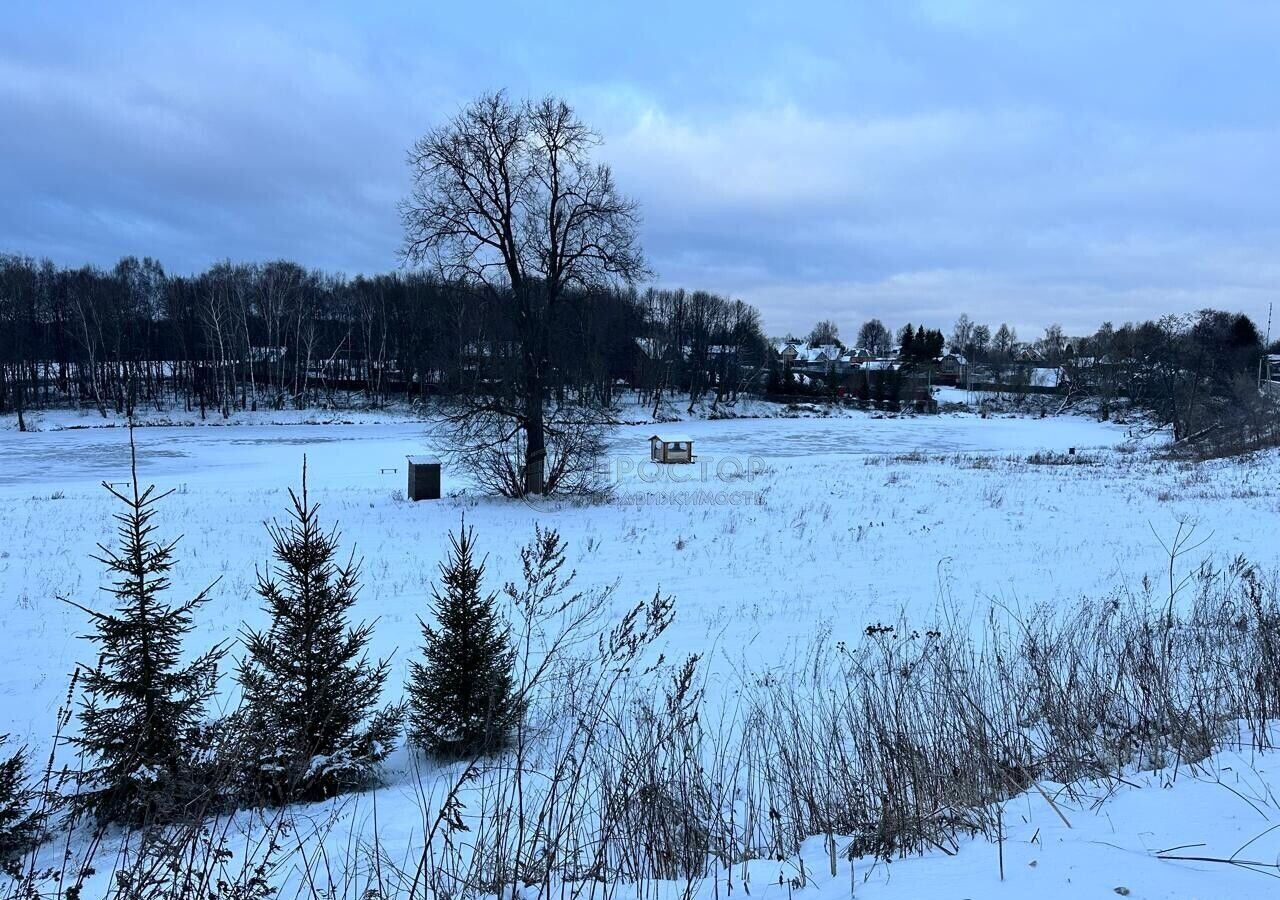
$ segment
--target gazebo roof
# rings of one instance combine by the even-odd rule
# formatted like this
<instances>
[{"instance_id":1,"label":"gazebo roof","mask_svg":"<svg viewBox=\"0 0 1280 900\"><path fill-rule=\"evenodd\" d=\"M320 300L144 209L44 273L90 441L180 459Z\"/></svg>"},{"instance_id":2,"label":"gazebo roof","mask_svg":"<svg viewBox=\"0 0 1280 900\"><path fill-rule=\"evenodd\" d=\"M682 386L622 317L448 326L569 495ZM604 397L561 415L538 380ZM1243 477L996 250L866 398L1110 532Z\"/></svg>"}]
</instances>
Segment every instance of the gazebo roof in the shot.
<instances>
[{"instance_id":1,"label":"gazebo roof","mask_svg":"<svg viewBox=\"0 0 1280 900\"><path fill-rule=\"evenodd\" d=\"M678 434L668 434L664 436L655 434L651 436L650 440L657 440L667 444L674 443L692 443L693 439L690 435Z\"/></svg>"}]
</instances>

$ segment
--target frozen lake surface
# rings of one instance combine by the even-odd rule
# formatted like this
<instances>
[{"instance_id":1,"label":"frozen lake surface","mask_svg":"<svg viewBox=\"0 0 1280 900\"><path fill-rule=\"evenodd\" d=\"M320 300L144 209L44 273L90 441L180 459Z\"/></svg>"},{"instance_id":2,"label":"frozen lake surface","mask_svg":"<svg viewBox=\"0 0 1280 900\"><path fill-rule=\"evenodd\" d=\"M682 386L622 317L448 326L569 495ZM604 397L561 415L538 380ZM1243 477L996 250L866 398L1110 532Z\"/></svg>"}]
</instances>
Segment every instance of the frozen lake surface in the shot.
<instances>
[{"instance_id":1,"label":"frozen lake surface","mask_svg":"<svg viewBox=\"0 0 1280 900\"><path fill-rule=\"evenodd\" d=\"M649 435L670 427L693 436L700 459L730 455L785 459L908 453L1014 453L1116 445L1127 438L1126 428L1077 417L1058 417L1036 420L966 416L878 418L869 417L740 419L688 422L674 426L629 425L616 428L610 450L621 457L645 459ZM303 452L311 460L316 476L326 482L373 487L388 481L381 468L403 468L406 455L443 450L432 438L428 423L411 421L371 424L226 425L145 427L136 430L140 470L144 477L172 481L215 480L224 485L279 484L281 474L299 466ZM0 449L11 462L0 470L0 485L77 486L128 477L128 436L123 427L81 427L22 434L0 430Z\"/></svg>"}]
</instances>

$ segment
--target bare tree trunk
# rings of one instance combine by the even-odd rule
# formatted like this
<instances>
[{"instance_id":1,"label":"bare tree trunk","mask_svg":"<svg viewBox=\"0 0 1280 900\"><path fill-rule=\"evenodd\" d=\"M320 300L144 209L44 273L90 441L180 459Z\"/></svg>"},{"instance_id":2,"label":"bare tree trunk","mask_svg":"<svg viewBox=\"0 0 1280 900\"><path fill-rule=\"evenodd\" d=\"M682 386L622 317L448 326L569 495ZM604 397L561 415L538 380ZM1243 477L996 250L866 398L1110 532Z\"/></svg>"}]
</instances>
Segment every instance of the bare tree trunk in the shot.
<instances>
[{"instance_id":1,"label":"bare tree trunk","mask_svg":"<svg viewBox=\"0 0 1280 900\"><path fill-rule=\"evenodd\" d=\"M535 334L527 334L522 343L524 370L524 429L526 433L525 492L532 495L545 494L545 471L546 453L544 409L544 372L548 355L549 325L545 318L533 312L527 299L522 298L522 319Z\"/></svg>"}]
</instances>

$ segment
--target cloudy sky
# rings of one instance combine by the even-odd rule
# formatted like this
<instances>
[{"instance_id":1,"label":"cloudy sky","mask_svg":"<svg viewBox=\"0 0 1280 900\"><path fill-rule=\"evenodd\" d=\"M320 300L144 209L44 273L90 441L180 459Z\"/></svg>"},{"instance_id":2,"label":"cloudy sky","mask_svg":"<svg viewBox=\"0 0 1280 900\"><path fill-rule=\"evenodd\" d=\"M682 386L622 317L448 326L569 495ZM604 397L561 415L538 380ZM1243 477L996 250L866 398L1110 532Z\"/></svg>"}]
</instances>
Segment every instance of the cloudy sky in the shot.
<instances>
[{"instance_id":1,"label":"cloudy sky","mask_svg":"<svg viewBox=\"0 0 1280 900\"><path fill-rule=\"evenodd\" d=\"M171 272L195 271L218 259L288 259L352 274L392 269L401 235L394 207L408 183L404 154L411 141L481 91L504 87L519 96L560 94L605 136L600 153L644 210L643 242L660 284L710 289L759 304L770 332L803 331L819 317L833 317L848 337L867 316L947 327L960 311L993 324L1008 320L1028 339L1051 321L1073 330L1211 305L1265 317L1280 282L1280 2L881 0L686 2L295 2L161 3L45 0L13 5L0 32L0 250L105 265L126 254L157 256Z\"/></svg>"}]
</instances>

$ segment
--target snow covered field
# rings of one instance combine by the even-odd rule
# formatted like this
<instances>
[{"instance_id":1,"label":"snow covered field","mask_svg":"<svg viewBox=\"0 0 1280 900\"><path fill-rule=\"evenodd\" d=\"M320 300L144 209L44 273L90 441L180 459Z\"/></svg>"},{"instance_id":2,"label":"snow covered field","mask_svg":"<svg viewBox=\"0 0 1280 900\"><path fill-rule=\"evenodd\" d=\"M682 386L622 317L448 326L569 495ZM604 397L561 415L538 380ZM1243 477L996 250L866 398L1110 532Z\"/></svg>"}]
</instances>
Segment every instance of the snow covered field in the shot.
<instances>
[{"instance_id":1,"label":"snow covered field","mask_svg":"<svg viewBox=\"0 0 1280 900\"><path fill-rule=\"evenodd\" d=\"M657 469L646 464L649 435L668 426L631 425L616 430L608 463L620 486L609 502L527 504L473 496L457 473L445 472L443 501L415 503L403 500L405 455L433 451L422 422L390 420L341 425L296 424L138 429L142 481L176 491L159 506L160 536L183 535L173 576L175 600L220 579L191 639L194 651L265 621L254 592L255 573L270 551L262 522L282 514L306 453L312 496L365 563L358 617L377 620L373 651L394 658L393 688L397 693L449 529L474 524L493 589L518 575L518 549L539 523L560 530L583 585L616 583L620 610L661 590L676 597L677 620L662 649L672 657L702 652L713 674L772 666L825 628L834 640L853 639L874 622L927 618L941 604L978 617L993 603L1015 609L1044 601L1066 604L1164 577L1168 559L1160 543L1187 521L1206 542L1196 556L1223 563L1241 553L1266 571L1280 564L1280 456L1190 466L1161 461L1131 444L1125 428L1082 418L860 417L694 421L674 427L694 438L698 465ZM1219 865L1176 864L1151 860L1150 850L1211 838L1221 856L1280 819L1280 805L1265 791L1280 784L1274 757L1253 761L1258 773L1215 756L1235 791L1246 777L1265 810L1264 819L1223 788L1182 781L1173 792L1140 777L1111 804L1072 803L1074 829L1066 829L1041 800L1011 803L1005 884L995 881L994 847L905 862L858 888L857 896L1103 896L1126 884L1134 896L1266 896L1274 886L1265 876ZM115 506L99 483L127 480L127 432L120 428L0 432L0 729L43 754L72 669L88 659L84 615L58 598L101 604L102 567L89 558L98 542L112 542ZM823 896L849 896L843 867L840 882L815 889ZM402 752L392 759L390 791L409 763ZM1187 802L1171 817L1159 812L1175 800ZM1277 841L1249 850L1275 857Z\"/></svg>"},{"instance_id":2,"label":"snow covered field","mask_svg":"<svg viewBox=\"0 0 1280 900\"><path fill-rule=\"evenodd\" d=\"M1223 751L1209 759L1201 776L1176 779L1151 773L1133 774L1122 784L1079 784L1072 796L1056 795L1054 811L1044 795L1031 791L1007 804L1004 847L977 841L952 857L940 853L886 863L869 862L853 875L856 900L900 900L991 897L1048 900L1126 896L1136 898L1263 898L1276 896L1276 880L1266 869L1280 860L1280 833L1273 830L1280 812L1271 793L1280 783L1280 758ZM850 877L843 863L833 879L820 839L814 839L803 850L810 890L788 893L789 884L752 884L751 897L767 900L805 896L819 900L849 900ZM795 860L772 867L788 881L800 871Z\"/></svg>"}]
</instances>

